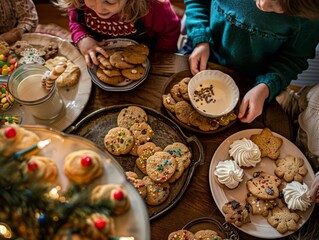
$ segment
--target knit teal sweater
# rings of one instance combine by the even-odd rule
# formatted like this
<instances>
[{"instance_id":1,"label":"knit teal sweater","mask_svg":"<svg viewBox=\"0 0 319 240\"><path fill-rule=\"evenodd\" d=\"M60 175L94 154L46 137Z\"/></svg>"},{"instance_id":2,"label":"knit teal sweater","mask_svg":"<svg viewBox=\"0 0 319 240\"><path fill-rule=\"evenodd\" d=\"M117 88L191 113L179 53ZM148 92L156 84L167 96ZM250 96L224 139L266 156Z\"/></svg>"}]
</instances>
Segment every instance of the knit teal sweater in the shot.
<instances>
[{"instance_id":1,"label":"knit teal sweater","mask_svg":"<svg viewBox=\"0 0 319 240\"><path fill-rule=\"evenodd\" d=\"M292 79L296 79L298 74L308 68L307 59L315 57L315 48L319 41L319 21L311 21L297 17L293 17L280 14L263 12L256 7L255 1L251 0L184 0L186 7L186 19L187 33L194 46L202 42L206 42L210 43L211 49L211 60L228 67L252 78L256 79L256 84L263 83L267 84L270 90L270 95L268 101L272 99L288 86Z\"/></svg>"}]
</instances>

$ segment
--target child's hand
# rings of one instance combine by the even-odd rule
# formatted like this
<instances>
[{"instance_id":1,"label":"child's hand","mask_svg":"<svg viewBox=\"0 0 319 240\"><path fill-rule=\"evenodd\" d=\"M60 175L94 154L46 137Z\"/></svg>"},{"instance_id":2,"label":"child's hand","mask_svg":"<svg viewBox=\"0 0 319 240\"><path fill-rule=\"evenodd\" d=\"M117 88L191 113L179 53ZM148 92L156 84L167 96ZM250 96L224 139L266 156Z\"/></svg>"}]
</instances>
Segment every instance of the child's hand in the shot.
<instances>
[{"instance_id":1,"label":"child's hand","mask_svg":"<svg viewBox=\"0 0 319 240\"><path fill-rule=\"evenodd\" d=\"M108 56L106 52L101 46L105 45L104 44L104 40L100 43L90 37L85 37L78 42L77 45L80 51L84 57L87 65L91 68L93 67L93 64L98 65L99 65L99 63L97 59L97 53L99 53L108 58Z\"/></svg>"},{"instance_id":2,"label":"child's hand","mask_svg":"<svg viewBox=\"0 0 319 240\"><path fill-rule=\"evenodd\" d=\"M14 44L17 41L21 40L23 33L23 29L18 28L14 28L9 31L2 34L0 34L0 39L5 41L10 45Z\"/></svg>"},{"instance_id":3,"label":"child's hand","mask_svg":"<svg viewBox=\"0 0 319 240\"><path fill-rule=\"evenodd\" d=\"M317 174L314 180L311 185L310 190L310 195L312 199L313 202L318 203L319 203L319 174Z\"/></svg>"},{"instance_id":4,"label":"child's hand","mask_svg":"<svg viewBox=\"0 0 319 240\"><path fill-rule=\"evenodd\" d=\"M209 43L199 43L194 49L192 53L189 58L190 69L193 75L194 75L200 71L205 70L207 69L207 65L210 53L210 50Z\"/></svg>"},{"instance_id":5,"label":"child's hand","mask_svg":"<svg viewBox=\"0 0 319 240\"><path fill-rule=\"evenodd\" d=\"M238 117L242 122L249 123L251 122L262 113L264 103L266 99L269 95L269 89L267 85L262 83L254 87L249 91L246 93L240 105Z\"/></svg>"}]
</instances>

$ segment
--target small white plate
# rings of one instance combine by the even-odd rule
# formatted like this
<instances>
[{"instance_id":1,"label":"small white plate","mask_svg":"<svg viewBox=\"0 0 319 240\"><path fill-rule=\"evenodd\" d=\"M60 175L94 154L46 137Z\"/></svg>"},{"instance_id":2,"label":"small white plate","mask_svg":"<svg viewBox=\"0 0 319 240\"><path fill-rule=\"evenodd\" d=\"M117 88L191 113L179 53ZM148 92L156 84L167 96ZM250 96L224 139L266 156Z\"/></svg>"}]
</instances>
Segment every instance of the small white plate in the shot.
<instances>
[{"instance_id":1,"label":"small white plate","mask_svg":"<svg viewBox=\"0 0 319 240\"><path fill-rule=\"evenodd\" d=\"M276 166L274 161L268 158L262 158L262 161L254 168L244 170L244 179L236 189L232 190L224 190L218 185L214 178L214 170L217 164L220 160L231 159L229 155L229 145L235 140L245 138L249 139L251 135L260 133L263 129L250 129L238 132L230 136L225 140L221 144L215 152L212 159L209 170L209 180L211 192L218 208L224 214L222 210L223 205L231 200L235 200L244 203L248 191L247 190L245 182L252 177L254 172L259 171L264 171L270 174L274 175L274 170ZM289 235L294 232L289 231L284 234L281 234L267 222L267 218L257 215L250 215L251 223L244 224L240 227L234 226L246 233L259 238L270 239L281 238ZM304 178L304 182L310 187L314 177L314 173L310 164L304 155L294 144L284 137L278 134L273 132L273 136L279 137L283 139L283 143L280 149L280 154L279 158L283 158L289 154L293 156L302 158L304 161L304 166L308 169L308 173ZM312 204L305 212L297 211L302 216L298 223L299 228L308 220L314 208L314 204Z\"/></svg>"},{"instance_id":2,"label":"small white plate","mask_svg":"<svg viewBox=\"0 0 319 240\"><path fill-rule=\"evenodd\" d=\"M96 73L98 66L94 65L93 69L88 68L88 71L92 79L92 81L102 89L108 91L127 91L131 90L135 88L143 82L147 78L150 68L150 62L148 58L147 57L146 63L142 64L145 70L145 72L144 76L140 79L136 81L133 81L129 79L126 79L122 82L118 84L114 85L112 85L105 83L98 79L96 75ZM135 45L139 43L133 40L122 38L116 38L114 39L109 39L105 41L109 44L103 48L108 49L122 49L130 45Z\"/></svg>"},{"instance_id":3,"label":"small white plate","mask_svg":"<svg viewBox=\"0 0 319 240\"><path fill-rule=\"evenodd\" d=\"M198 73L189 80L188 87L188 92L192 106L202 115L213 118L222 116L227 114L233 110L236 106L238 102L239 98L239 90L234 80L228 75L220 71L216 70L205 70Z\"/></svg>"},{"instance_id":4,"label":"small white plate","mask_svg":"<svg viewBox=\"0 0 319 240\"><path fill-rule=\"evenodd\" d=\"M58 44L59 50L58 55L66 57L79 67L81 70L81 74L79 83L72 87L67 87L59 88L59 91L63 99L65 105L65 109L61 116L53 120L40 120L33 117L23 106L16 102L14 104L9 110L0 112L1 116L18 116L22 117L22 124L35 125L42 125L49 126L58 130L63 131L73 123L81 113L89 100L92 84L90 77L86 70L86 64L84 58L76 48L69 42L60 38L45 34L31 33L23 34L22 40L27 42L36 47L48 45L50 42L54 42Z\"/></svg>"}]
</instances>

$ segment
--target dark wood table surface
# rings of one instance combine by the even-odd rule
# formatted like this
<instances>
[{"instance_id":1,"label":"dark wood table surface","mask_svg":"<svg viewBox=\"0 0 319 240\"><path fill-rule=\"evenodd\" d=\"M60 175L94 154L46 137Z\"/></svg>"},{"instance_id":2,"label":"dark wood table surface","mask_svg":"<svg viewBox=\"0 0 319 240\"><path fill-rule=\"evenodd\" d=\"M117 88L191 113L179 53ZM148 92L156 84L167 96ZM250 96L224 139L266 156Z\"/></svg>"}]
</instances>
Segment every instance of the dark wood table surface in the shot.
<instances>
[{"instance_id":1,"label":"dark wood table surface","mask_svg":"<svg viewBox=\"0 0 319 240\"><path fill-rule=\"evenodd\" d=\"M215 203L210 191L208 171L213 154L220 144L229 136L239 131L247 129L268 127L273 131L289 139L293 136L289 120L277 102L273 101L265 107L264 114L249 124L242 123L238 120L231 127L221 132L211 135L195 133L185 129L182 130L189 136L196 135L201 142L203 146L205 154L205 160L204 164L197 167L190 184L187 190L179 202L171 209L163 215L151 221L151 240L166 240L170 232L181 229L187 223L195 219L202 217L212 217L220 222L224 222L224 218ZM151 59L151 69L148 78L136 88L130 91L124 92L111 92L105 91L93 84L90 98L87 105L77 121L98 109L114 105L131 103L138 104L152 108L168 116L162 108L162 97L165 85L172 75L175 73L189 69L187 57L174 54L155 54ZM247 79L243 78L234 72L230 70L215 64L211 64L211 67L226 72L236 80L242 95L248 88ZM243 232L238 230L241 239L249 240L258 239Z\"/></svg>"}]
</instances>

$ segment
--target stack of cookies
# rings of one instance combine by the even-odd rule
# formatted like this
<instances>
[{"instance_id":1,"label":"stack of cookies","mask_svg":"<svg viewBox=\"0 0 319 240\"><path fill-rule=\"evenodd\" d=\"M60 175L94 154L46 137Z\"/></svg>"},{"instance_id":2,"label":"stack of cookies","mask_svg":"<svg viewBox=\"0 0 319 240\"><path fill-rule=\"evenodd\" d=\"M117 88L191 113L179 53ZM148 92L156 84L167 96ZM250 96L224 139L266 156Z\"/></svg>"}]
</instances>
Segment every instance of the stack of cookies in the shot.
<instances>
[{"instance_id":1,"label":"stack of cookies","mask_svg":"<svg viewBox=\"0 0 319 240\"><path fill-rule=\"evenodd\" d=\"M216 166L216 170L213 173L218 184L231 190L235 188L244 181L242 171L249 169L254 169L255 166L263 162L264 158L267 158L274 162L274 170L270 172L266 170L254 171L252 177L246 181L246 195L245 202L239 202L235 199L229 201L221 208L225 215L225 221L234 224L239 227L251 221L250 215L259 215L265 217L270 225L276 229L279 233L283 234L289 231L295 231L299 228L298 223L301 218L300 211L306 211L311 205L311 201L308 186L303 182L303 178L307 175L308 171L304 164L304 160L290 155L280 156L283 140L272 133L270 129L266 128L259 133L251 135L249 139L242 139L236 140L230 144L229 154L232 159L228 160L220 160ZM241 171L237 170L241 168Z\"/></svg>"},{"instance_id":2,"label":"stack of cookies","mask_svg":"<svg viewBox=\"0 0 319 240\"><path fill-rule=\"evenodd\" d=\"M221 117L215 118L210 118L202 115L197 112L191 104L188 92L188 83L191 77L185 77L171 88L167 94L162 95L162 101L164 106L167 111L175 115L178 120L184 124L198 129L205 132L217 130L220 127L229 125L233 121L238 117L233 111L226 115Z\"/></svg>"},{"instance_id":3,"label":"stack of cookies","mask_svg":"<svg viewBox=\"0 0 319 240\"><path fill-rule=\"evenodd\" d=\"M131 81L135 81L139 80L145 76L145 67L142 65L146 64L147 58L149 54L149 48L144 44L139 44L135 45L129 45L123 48L107 49L105 50L109 57L107 58L102 55L98 55L97 58L100 64L97 66L96 75L99 80L110 85L116 85L121 83L127 80Z\"/></svg>"},{"instance_id":4,"label":"stack of cookies","mask_svg":"<svg viewBox=\"0 0 319 240\"><path fill-rule=\"evenodd\" d=\"M168 198L170 191L170 184L174 183L180 178L191 163L192 154L187 146L180 142L175 142L161 147L156 145L152 140L155 134L148 122L148 117L144 109L137 106L129 106L121 110L117 119L117 127L110 129L104 138L104 145L107 151L114 155L123 155L128 154L136 156L135 164L137 172L127 172L127 178L136 188L144 200L147 204L153 206L161 204Z\"/></svg>"}]
</instances>

